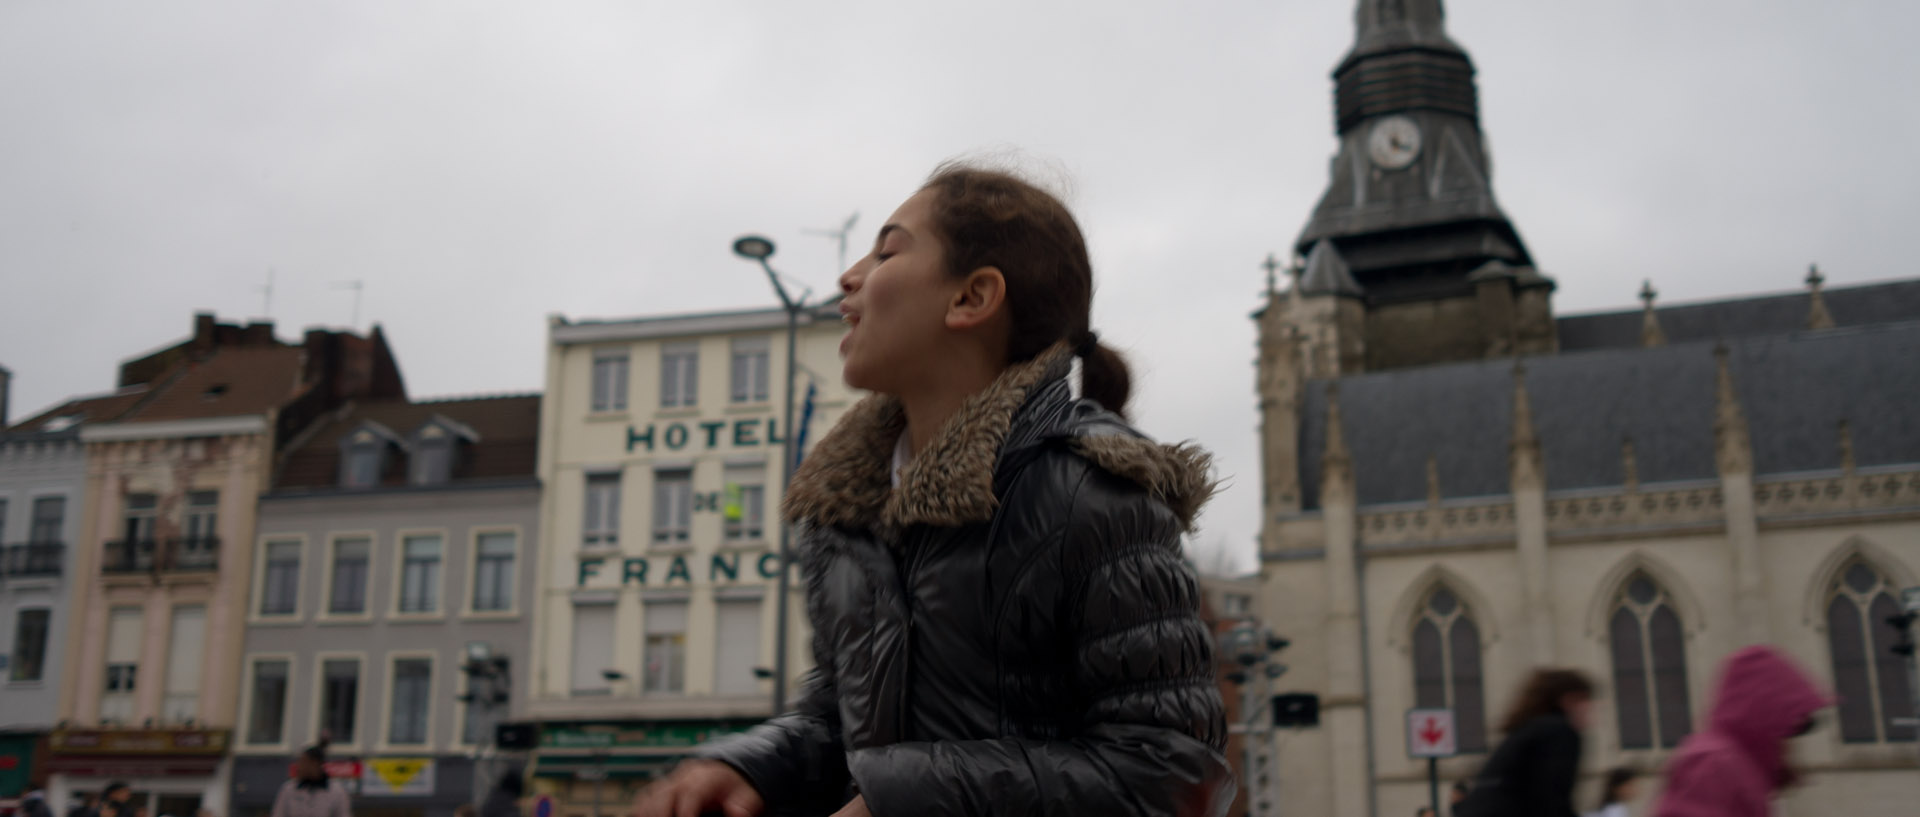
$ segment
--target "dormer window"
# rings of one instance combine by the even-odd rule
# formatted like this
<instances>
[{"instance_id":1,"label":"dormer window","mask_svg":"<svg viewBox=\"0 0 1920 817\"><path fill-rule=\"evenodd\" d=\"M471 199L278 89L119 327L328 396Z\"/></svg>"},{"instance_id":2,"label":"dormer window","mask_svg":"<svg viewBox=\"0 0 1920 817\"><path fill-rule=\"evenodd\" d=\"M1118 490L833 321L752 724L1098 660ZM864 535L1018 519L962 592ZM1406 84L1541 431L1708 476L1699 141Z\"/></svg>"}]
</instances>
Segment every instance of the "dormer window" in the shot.
<instances>
[{"instance_id":1,"label":"dormer window","mask_svg":"<svg viewBox=\"0 0 1920 817\"><path fill-rule=\"evenodd\" d=\"M417 485L435 485L447 482L451 474L453 438L439 425L428 425L420 431L413 453L411 482Z\"/></svg>"},{"instance_id":2,"label":"dormer window","mask_svg":"<svg viewBox=\"0 0 1920 817\"><path fill-rule=\"evenodd\" d=\"M464 443L472 443L478 440L478 434L463 424L440 415L436 415L415 432L410 442L409 483L416 485L438 485L447 483L451 479Z\"/></svg>"},{"instance_id":3,"label":"dormer window","mask_svg":"<svg viewBox=\"0 0 1920 817\"><path fill-rule=\"evenodd\" d=\"M398 443L397 437L377 423L367 422L340 441L339 483L341 488L363 490L378 488L387 469L389 451Z\"/></svg>"}]
</instances>

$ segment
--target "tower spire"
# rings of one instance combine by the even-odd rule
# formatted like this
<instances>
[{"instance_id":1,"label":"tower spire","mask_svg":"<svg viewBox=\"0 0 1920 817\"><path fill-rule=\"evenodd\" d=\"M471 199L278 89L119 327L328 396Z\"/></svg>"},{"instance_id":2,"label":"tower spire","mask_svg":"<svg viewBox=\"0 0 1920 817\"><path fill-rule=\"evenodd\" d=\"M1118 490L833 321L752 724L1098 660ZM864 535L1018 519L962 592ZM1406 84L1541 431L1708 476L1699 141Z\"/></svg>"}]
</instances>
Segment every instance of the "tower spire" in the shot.
<instances>
[{"instance_id":1,"label":"tower spire","mask_svg":"<svg viewBox=\"0 0 1920 817\"><path fill-rule=\"evenodd\" d=\"M1643 280L1643 286L1638 296L1643 303L1643 318L1641 334L1641 345L1648 348L1666 345L1666 339L1655 310L1655 301L1658 293L1651 285L1650 279Z\"/></svg>"},{"instance_id":2,"label":"tower spire","mask_svg":"<svg viewBox=\"0 0 1920 817\"><path fill-rule=\"evenodd\" d=\"M1809 313L1806 327L1811 330L1829 329L1834 327L1834 321L1825 302L1823 293L1824 277L1818 269L1817 265L1810 265L1808 274L1805 281L1809 289L1810 296Z\"/></svg>"}]
</instances>

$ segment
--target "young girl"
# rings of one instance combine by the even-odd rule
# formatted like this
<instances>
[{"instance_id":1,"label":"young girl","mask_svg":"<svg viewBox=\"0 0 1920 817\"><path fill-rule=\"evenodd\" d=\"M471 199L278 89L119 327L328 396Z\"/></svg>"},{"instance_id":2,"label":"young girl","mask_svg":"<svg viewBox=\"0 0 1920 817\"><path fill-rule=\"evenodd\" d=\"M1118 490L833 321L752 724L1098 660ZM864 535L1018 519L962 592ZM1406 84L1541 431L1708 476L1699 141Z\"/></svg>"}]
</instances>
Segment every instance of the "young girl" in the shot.
<instances>
[{"instance_id":1,"label":"young girl","mask_svg":"<svg viewBox=\"0 0 1920 817\"><path fill-rule=\"evenodd\" d=\"M1595 686L1582 674L1568 669L1535 669L1500 728L1506 735L1476 778L1466 799L1455 807L1455 817L1575 817L1571 795L1577 780L1582 744L1581 734L1588 726Z\"/></svg>"},{"instance_id":2,"label":"young girl","mask_svg":"<svg viewBox=\"0 0 1920 817\"><path fill-rule=\"evenodd\" d=\"M1130 387L1126 365L1088 328L1093 276L1075 219L1056 198L1005 172L945 165L881 227L872 251L841 276L844 379L870 392L806 458L783 505L784 516L801 527L799 554L816 659L793 712L709 747L639 797L640 817L693 814L977 815L989 814L1216 815L1233 799L1222 703L1213 679L1211 639L1199 616L1197 583L1181 561L1180 538L1211 491L1207 455L1193 447L1156 445L1121 420ZM1069 373L1079 359L1083 400L1070 395Z\"/></svg>"}]
</instances>

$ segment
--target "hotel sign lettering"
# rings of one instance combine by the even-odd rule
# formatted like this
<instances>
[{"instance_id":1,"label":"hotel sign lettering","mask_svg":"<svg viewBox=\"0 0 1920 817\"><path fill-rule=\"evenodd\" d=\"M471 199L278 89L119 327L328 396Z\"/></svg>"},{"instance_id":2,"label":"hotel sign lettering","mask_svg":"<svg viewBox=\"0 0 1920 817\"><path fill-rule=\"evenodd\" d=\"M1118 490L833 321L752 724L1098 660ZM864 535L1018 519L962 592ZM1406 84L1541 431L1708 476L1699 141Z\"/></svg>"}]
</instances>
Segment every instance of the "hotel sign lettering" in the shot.
<instances>
[{"instance_id":1,"label":"hotel sign lettering","mask_svg":"<svg viewBox=\"0 0 1920 817\"><path fill-rule=\"evenodd\" d=\"M747 448L785 444L785 439L779 435L777 422L774 418L677 422L628 427L626 449L629 454L642 447L649 452L659 450L680 451L692 446L708 450L720 448L724 441L737 448Z\"/></svg>"},{"instance_id":2,"label":"hotel sign lettering","mask_svg":"<svg viewBox=\"0 0 1920 817\"><path fill-rule=\"evenodd\" d=\"M656 566L662 561L636 557L618 559L621 585L659 586L692 585L692 568L686 555L673 556L662 572ZM774 580L779 578L780 559L777 553L769 552L754 556L737 553L713 554L706 565L707 582L718 584L739 581L743 572L750 569L763 579ZM593 557L580 559L575 586L582 587L601 574L602 570L613 559Z\"/></svg>"}]
</instances>

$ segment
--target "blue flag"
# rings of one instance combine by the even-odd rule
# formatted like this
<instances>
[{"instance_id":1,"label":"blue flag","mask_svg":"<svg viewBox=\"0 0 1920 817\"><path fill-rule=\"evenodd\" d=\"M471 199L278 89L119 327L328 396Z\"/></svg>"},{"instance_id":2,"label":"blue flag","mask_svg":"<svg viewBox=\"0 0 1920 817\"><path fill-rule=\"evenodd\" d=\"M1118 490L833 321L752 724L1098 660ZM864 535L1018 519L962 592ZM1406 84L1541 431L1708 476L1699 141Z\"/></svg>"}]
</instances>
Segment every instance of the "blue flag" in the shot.
<instances>
[{"instance_id":1,"label":"blue flag","mask_svg":"<svg viewBox=\"0 0 1920 817\"><path fill-rule=\"evenodd\" d=\"M800 462L804 459L805 447L811 420L814 412L817 389L816 384L810 381L804 400L801 416L795 438L793 468L798 469Z\"/></svg>"}]
</instances>

